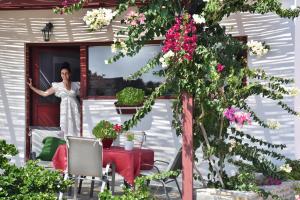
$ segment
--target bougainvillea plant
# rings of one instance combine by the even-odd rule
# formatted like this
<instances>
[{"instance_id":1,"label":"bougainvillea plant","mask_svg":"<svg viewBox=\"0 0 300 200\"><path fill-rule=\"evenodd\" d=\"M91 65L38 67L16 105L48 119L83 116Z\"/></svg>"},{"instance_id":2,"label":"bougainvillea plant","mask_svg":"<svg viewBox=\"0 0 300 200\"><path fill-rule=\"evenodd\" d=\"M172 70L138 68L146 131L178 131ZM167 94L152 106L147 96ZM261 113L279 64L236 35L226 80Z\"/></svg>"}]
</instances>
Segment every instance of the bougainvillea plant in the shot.
<instances>
[{"instance_id":1,"label":"bougainvillea plant","mask_svg":"<svg viewBox=\"0 0 300 200\"><path fill-rule=\"evenodd\" d=\"M115 36L126 36L121 45L117 37L114 48L119 47L115 55L105 62L112 63L126 56L134 56L148 42L158 37L165 37L162 46L162 51L138 71L131 76L133 80L158 65L163 67L157 74L164 77L166 81L159 85L145 102L143 107L129 120L124 123L123 128L127 130L136 125L140 119L150 112L156 98L162 95L167 90L171 88L176 99L173 104L173 126L178 134L182 134L181 127L181 94L186 91L194 98L193 120L194 150L201 149L205 159L209 164L206 182L208 186L230 188L230 179L225 169L225 163L246 169L250 169L254 172L261 172L270 177L278 178L278 168L270 161L270 157L281 160L286 160L285 156L277 152L276 148L283 149L285 145L278 145L259 139L249 134L244 133L241 128L246 125L256 123L265 128L275 128L279 126L274 122L268 122L268 119L262 119L251 109L246 100L253 95L260 95L266 98L276 101L278 105L292 115L300 115L284 102L284 96L293 95L295 90L287 89L286 85L290 86L294 80L269 75L262 69L248 68L246 56L244 52L249 51L251 55L261 56L267 54L270 47L263 43L251 41L247 44L240 41L226 33L225 28L220 25L220 21L231 14L237 12L245 12L261 14L272 12L283 18L296 18L299 14L300 8L288 9L283 8L280 0L189 0L177 1L157 0L141 1L144 3L138 6L135 0L122 0L114 10L115 17L125 17L121 21L128 26L118 31ZM72 10L71 7L56 9L57 13ZM72 6L77 9L82 1ZM203 172L197 169L199 177ZM245 76L249 81L245 84ZM195 161L199 159L195 156Z\"/></svg>"}]
</instances>

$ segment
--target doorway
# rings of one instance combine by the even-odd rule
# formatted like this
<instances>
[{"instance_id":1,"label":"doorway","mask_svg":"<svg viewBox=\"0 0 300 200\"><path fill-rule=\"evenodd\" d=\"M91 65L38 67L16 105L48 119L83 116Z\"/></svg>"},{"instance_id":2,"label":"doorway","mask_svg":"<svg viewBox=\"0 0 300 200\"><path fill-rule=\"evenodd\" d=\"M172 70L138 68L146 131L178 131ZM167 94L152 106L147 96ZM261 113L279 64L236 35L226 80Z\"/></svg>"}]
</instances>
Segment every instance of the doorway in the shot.
<instances>
[{"instance_id":1,"label":"doorway","mask_svg":"<svg viewBox=\"0 0 300 200\"><path fill-rule=\"evenodd\" d=\"M68 62L72 72L71 77L71 81L76 82L80 82L80 45L72 46L35 46L37 45L29 46L26 46L26 78L31 78L34 87L44 91L51 87L53 82L61 82L60 71L61 66L64 62ZM26 135L26 158L28 159L30 148L30 137L29 133L32 127L37 127L50 129L52 128L57 129L60 125L60 99L54 95L43 97L36 94L26 86Z\"/></svg>"}]
</instances>

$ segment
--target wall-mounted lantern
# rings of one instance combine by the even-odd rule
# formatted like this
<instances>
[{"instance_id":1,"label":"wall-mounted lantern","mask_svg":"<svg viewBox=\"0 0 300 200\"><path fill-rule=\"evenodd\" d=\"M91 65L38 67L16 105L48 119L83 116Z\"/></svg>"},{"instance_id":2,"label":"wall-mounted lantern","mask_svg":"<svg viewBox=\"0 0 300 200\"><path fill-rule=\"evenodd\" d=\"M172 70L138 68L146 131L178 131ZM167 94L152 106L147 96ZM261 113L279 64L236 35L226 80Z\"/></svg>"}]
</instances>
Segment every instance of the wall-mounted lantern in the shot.
<instances>
[{"instance_id":1,"label":"wall-mounted lantern","mask_svg":"<svg viewBox=\"0 0 300 200\"><path fill-rule=\"evenodd\" d=\"M42 30L41 30L43 35L44 41L49 41L50 39L51 34L52 34L53 25L50 21L49 24L48 22Z\"/></svg>"}]
</instances>

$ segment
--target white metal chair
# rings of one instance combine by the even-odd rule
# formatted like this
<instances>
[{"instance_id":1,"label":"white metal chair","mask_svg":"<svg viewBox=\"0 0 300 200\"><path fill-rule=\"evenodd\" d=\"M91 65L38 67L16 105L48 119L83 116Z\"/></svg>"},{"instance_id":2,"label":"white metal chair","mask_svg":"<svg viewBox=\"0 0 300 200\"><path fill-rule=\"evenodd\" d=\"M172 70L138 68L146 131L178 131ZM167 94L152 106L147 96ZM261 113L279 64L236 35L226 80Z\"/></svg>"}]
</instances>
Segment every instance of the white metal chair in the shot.
<instances>
[{"instance_id":1,"label":"white metal chair","mask_svg":"<svg viewBox=\"0 0 300 200\"><path fill-rule=\"evenodd\" d=\"M164 171L173 171L182 170L182 147L180 147L177 151L175 155L171 161L169 162L164 161L160 160L155 160L154 163L153 170L141 170L140 174L144 176L151 175L155 173L159 173L163 172L154 164L157 163L162 163L167 165L167 166ZM177 180L177 175L176 177L174 176L175 177L170 177L166 179L160 180L152 180L155 181L159 182L163 185L164 191L168 199L170 199L165 185L171 182L175 182L181 197L182 199L182 193Z\"/></svg>"},{"instance_id":2,"label":"white metal chair","mask_svg":"<svg viewBox=\"0 0 300 200\"><path fill-rule=\"evenodd\" d=\"M74 175L75 182L74 193L74 199L77 199L77 181L80 179L88 179L85 177L96 177L99 179L92 179L102 182L100 192L104 192L103 191L105 187L108 182L108 173L110 165L108 164L105 168L103 174L102 159L102 144L97 140L93 138L87 138L79 137L67 136L67 159L68 165L67 170L65 173L65 179L69 178L69 174L73 176ZM62 195L61 193L59 199L62 199ZM114 187L114 185L111 186Z\"/></svg>"},{"instance_id":3,"label":"white metal chair","mask_svg":"<svg viewBox=\"0 0 300 200\"><path fill-rule=\"evenodd\" d=\"M146 135L145 131L129 131L133 133L134 133L134 147L141 148L142 148L144 143L146 142Z\"/></svg>"}]
</instances>

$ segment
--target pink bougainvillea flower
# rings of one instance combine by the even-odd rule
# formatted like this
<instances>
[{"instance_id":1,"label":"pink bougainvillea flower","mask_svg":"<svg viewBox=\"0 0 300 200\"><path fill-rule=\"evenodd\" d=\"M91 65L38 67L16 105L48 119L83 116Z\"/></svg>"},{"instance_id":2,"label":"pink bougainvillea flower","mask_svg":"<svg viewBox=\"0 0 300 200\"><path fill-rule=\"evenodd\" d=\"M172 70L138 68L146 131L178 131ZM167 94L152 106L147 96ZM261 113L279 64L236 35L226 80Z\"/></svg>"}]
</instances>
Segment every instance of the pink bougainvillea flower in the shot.
<instances>
[{"instance_id":1,"label":"pink bougainvillea flower","mask_svg":"<svg viewBox=\"0 0 300 200\"><path fill-rule=\"evenodd\" d=\"M217 66L217 70L220 74L222 72L225 67L223 67L225 66L219 63Z\"/></svg>"},{"instance_id":2,"label":"pink bougainvillea flower","mask_svg":"<svg viewBox=\"0 0 300 200\"><path fill-rule=\"evenodd\" d=\"M139 16L139 23L141 24L145 24L146 17L145 16L142 12Z\"/></svg>"},{"instance_id":3,"label":"pink bougainvillea flower","mask_svg":"<svg viewBox=\"0 0 300 200\"><path fill-rule=\"evenodd\" d=\"M175 53L178 52L183 52L182 58L184 58L181 60L186 60L190 61L193 59L193 55L197 46L197 41L196 28L194 20L192 19L190 15L188 15L188 20L184 21L182 16L176 17L175 20L175 24L168 30L166 34L166 38L164 42L164 45L162 49L163 53L167 53L170 50Z\"/></svg>"},{"instance_id":4,"label":"pink bougainvillea flower","mask_svg":"<svg viewBox=\"0 0 300 200\"><path fill-rule=\"evenodd\" d=\"M249 113L241 112L243 111L238 111L238 110L231 107L230 107L226 109L225 110L223 113L226 118L231 122L229 123L235 123L241 127L246 124L251 124L251 118Z\"/></svg>"},{"instance_id":5,"label":"pink bougainvillea flower","mask_svg":"<svg viewBox=\"0 0 300 200\"><path fill-rule=\"evenodd\" d=\"M230 107L226 109L225 109L224 113L223 113L226 118L231 122L234 122L235 120L234 114L236 110L234 108Z\"/></svg>"}]
</instances>

